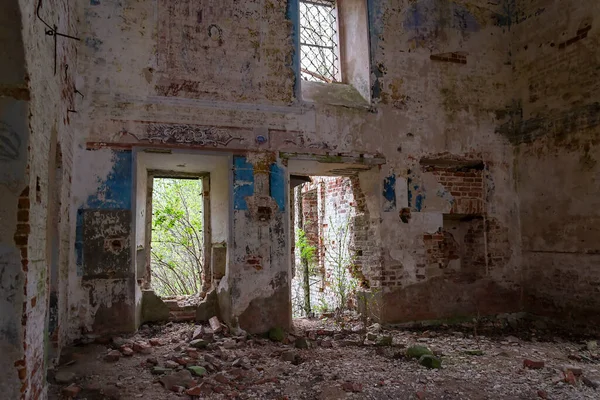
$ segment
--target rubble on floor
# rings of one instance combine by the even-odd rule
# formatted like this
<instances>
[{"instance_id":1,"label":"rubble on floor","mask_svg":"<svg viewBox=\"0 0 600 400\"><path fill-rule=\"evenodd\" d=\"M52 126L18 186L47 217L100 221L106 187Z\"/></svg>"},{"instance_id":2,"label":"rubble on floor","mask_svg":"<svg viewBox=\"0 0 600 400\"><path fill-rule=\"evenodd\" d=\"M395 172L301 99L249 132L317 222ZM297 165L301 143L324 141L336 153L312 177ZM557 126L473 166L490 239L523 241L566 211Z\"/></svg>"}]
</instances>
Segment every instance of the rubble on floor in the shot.
<instances>
[{"instance_id":1,"label":"rubble on floor","mask_svg":"<svg viewBox=\"0 0 600 400\"><path fill-rule=\"evenodd\" d=\"M199 295L183 295L181 296L162 297L162 300L169 310L169 321L177 322L192 321L196 320L196 310L202 299Z\"/></svg>"},{"instance_id":2,"label":"rubble on floor","mask_svg":"<svg viewBox=\"0 0 600 400\"><path fill-rule=\"evenodd\" d=\"M96 338L95 342L67 349L57 370L49 372L50 399L223 399L478 399L600 399L600 353L596 341L557 337L554 333L532 328L513 330L499 329L493 326L477 330L464 326L411 329L387 329L377 324L365 328L358 320L345 324L344 330L331 321L298 319L292 332L275 329L265 336L234 335L215 318L208 324L178 323L144 326L135 334L128 337Z\"/></svg>"}]
</instances>

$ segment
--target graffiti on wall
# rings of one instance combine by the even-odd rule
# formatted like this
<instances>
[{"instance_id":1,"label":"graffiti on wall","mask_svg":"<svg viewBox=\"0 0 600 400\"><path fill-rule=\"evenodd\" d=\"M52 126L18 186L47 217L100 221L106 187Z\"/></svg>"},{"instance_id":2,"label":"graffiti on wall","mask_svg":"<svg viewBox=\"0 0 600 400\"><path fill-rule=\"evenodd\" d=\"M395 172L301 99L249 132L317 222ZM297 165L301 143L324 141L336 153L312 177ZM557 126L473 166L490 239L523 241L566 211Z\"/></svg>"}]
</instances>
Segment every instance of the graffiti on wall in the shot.
<instances>
[{"instance_id":1,"label":"graffiti on wall","mask_svg":"<svg viewBox=\"0 0 600 400\"><path fill-rule=\"evenodd\" d=\"M135 134L128 132L139 141L146 141L149 143L164 143L191 144L204 146L225 147L233 141L243 141L243 138L231 135L228 131L219 128L185 124L148 124L145 130L142 134Z\"/></svg>"}]
</instances>

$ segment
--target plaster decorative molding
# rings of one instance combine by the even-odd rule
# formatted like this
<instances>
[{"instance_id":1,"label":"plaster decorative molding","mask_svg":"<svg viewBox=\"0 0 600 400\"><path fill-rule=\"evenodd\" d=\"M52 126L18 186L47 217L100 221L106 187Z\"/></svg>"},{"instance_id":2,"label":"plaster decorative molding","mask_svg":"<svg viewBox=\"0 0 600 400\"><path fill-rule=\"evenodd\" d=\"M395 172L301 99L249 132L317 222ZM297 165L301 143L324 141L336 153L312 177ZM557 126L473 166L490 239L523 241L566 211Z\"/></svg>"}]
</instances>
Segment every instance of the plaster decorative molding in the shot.
<instances>
[{"instance_id":1,"label":"plaster decorative molding","mask_svg":"<svg viewBox=\"0 0 600 400\"><path fill-rule=\"evenodd\" d=\"M244 141L243 137L233 136L225 130L213 127L205 127L187 124L148 124L144 134L139 136L132 134L139 141L147 141L150 143L158 142L163 143L179 143L200 145L204 146L225 147L234 140Z\"/></svg>"}]
</instances>

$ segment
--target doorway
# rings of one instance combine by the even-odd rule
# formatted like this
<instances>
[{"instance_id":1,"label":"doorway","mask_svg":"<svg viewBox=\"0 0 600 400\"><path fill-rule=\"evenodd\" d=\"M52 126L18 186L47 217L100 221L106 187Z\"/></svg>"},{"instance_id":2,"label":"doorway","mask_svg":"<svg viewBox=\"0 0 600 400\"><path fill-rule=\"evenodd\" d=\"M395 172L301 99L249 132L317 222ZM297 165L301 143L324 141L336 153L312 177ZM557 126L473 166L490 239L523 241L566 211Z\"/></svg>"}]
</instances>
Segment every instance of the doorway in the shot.
<instances>
[{"instance_id":1,"label":"doorway","mask_svg":"<svg viewBox=\"0 0 600 400\"><path fill-rule=\"evenodd\" d=\"M353 180L346 176L304 176L304 182L294 187L291 194L293 205L293 219L291 235L294 239L292 260L294 277L292 283L292 314L294 318L304 317L327 316L355 309L355 293L361 282L355 273L360 263L361 250L355 240L356 202L353 190Z\"/></svg>"},{"instance_id":2,"label":"doorway","mask_svg":"<svg viewBox=\"0 0 600 400\"><path fill-rule=\"evenodd\" d=\"M151 289L162 299L176 303L184 302L192 304L198 302L208 279L210 231L209 174L168 173L157 171L148 171L148 207L151 211L147 220L149 245L150 252L145 287Z\"/></svg>"}]
</instances>

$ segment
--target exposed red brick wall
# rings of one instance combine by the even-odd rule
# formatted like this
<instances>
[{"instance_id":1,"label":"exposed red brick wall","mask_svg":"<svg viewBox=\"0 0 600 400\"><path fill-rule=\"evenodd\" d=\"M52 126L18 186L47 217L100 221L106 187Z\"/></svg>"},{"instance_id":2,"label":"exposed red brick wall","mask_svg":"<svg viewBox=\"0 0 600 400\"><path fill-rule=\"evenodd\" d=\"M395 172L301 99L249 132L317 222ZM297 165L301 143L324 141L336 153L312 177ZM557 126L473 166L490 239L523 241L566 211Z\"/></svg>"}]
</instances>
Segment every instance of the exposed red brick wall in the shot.
<instances>
[{"instance_id":1,"label":"exposed red brick wall","mask_svg":"<svg viewBox=\"0 0 600 400\"><path fill-rule=\"evenodd\" d=\"M484 213L484 192L483 169L461 167L463 168L434 166L426 168L426 170L433 173L439 181L452 196L454 200L451 213L456 214L471 214L479 215Z\"/></svg>"},{"instance_id":2,"label":"exposed red brick wall","mask_svg":"<svg viewBox=\"0 0 600 400\"><path fill-rule=\"evenodd\" d=\"M511 251L507 228L503 227L494 219L482 218L456 219L445 219L443 229L433 234L424 234L423 239L425 251L425 264L429 266L437 265L445 277L456 282L472 282L486 277L496 268L503 269L511 256ZM457 260L453 268L448 268L452 260ZM431 277L425 276L416 276L421 280Z\"/></svg>"},{"instance_id":3,"label":"exposed red brick wall","mask_svg":"<svg viewBox=\"0 0 600 400\"><path fill-rule=\"evenodd\" d=\"M302 192L302 207L304 231L309 244L316 247L319 245L319 226L318 193L316 188Z\"/></svg>"},{"instance_id":4,"label":"exposed red brick wall","mask_svg":"<svg viewBox=\"0 0 600 400\"><path fill-rule=\"evenodd\" d=\"M448 265L450 260L459 259L460 257L460 250L458 244L452 235L452 234L446 231L442 231L434 234L425 234L423 239L426 252L426 260L428 264L438 264L441 269L445 269Z\"/></svg>"},{"instance_id":5,"label":"exposed red brick wall","mask_svg":"<svg viewBox=\"0 0 600 400\"><path fill-rule=\"evenodd\" d=\"M29 218L30 216L30 206L29 187L26 187L20 195L18 202L18 220L17 229L14 236L14 240L21 253L21 264L24 274L24 283L23 285L24 299L27 299L27 275L29 263L28 254L28 246L30 230ZM21 395L25 397L29 382L28 378L31 372L27 365L27 359L24 358L15 362L15 366L18 372L19 378L21 382ZM21 322L23 331L23 336L26 337L27 331L27 315L28 305L26 300L23 304L22 318ZM26 341L24 342L25 350L27 347Z\"/></svg>"},{"instance_id":6,"label":"exposed red brick wall","mask_svg":"<svg viewBox=\"0 0 600 400\"><path fill-rule=\"evenodd\" d=\"M302 186L303 209L305 224L305 230L311 243L318 243L320 264L323 268L324 250L323 237L326 235L331 223L337 224L336 220L348 218L349 230L350 249L354 256L354 264L350 271L353 276L358 279L361 285L368 287L372 286L377 287L381 285L382 275L380 268L380 251L375 242L375 227L378 221L371 221L366 204L366 198L360 187L360 181L358 176L345 177L340 175L335 177L313 177L313 181ZM316 230L312 221L318 221L319 226ZM316 241L313 235L319 235Z\"/></svg>"}]
</instances>

